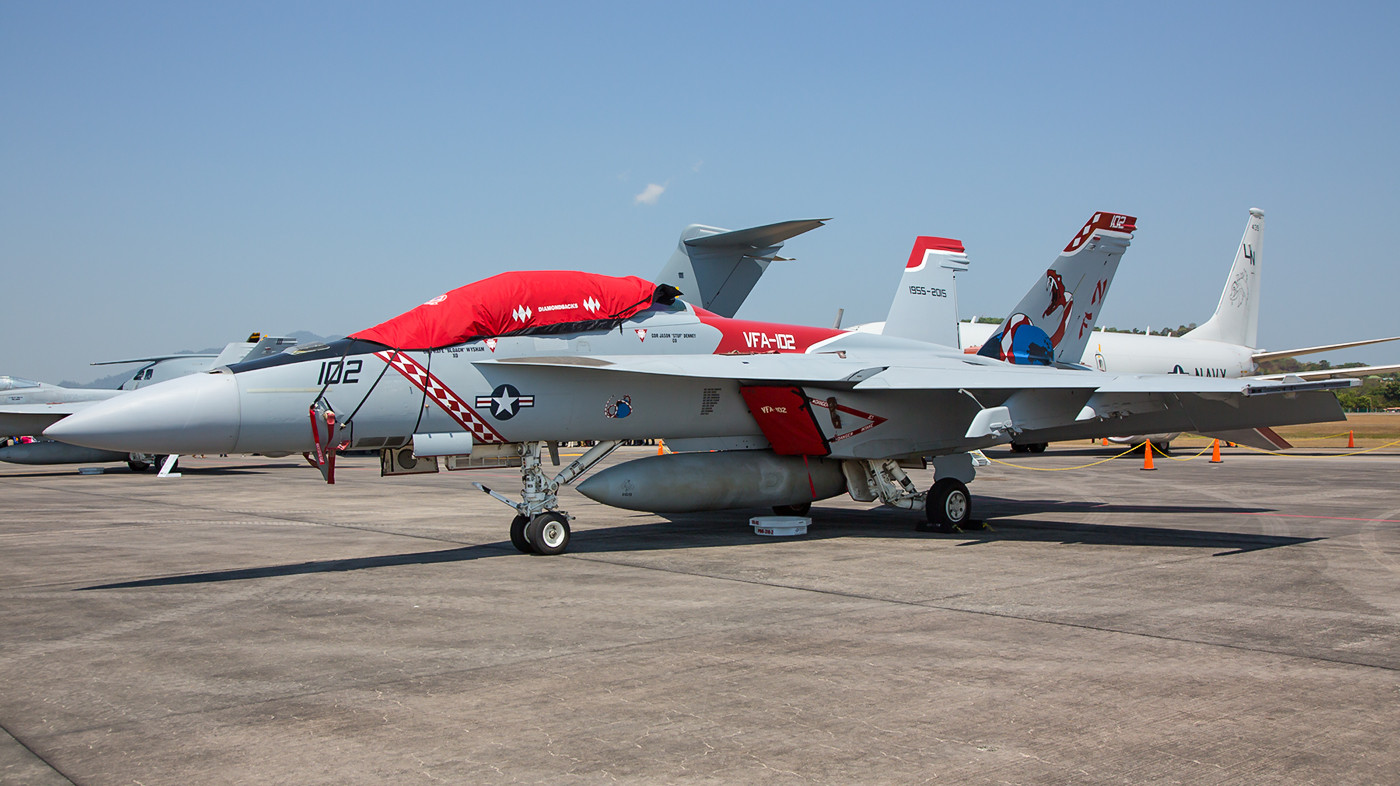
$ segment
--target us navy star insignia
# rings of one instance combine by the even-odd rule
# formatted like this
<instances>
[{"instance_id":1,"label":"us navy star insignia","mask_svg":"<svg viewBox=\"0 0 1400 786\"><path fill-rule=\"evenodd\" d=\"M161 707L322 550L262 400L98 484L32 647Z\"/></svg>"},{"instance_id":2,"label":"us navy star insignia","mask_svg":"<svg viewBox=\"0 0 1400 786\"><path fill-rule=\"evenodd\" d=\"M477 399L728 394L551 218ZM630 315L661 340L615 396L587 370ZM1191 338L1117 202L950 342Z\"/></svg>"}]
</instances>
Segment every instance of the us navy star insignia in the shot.
<instances>
[{"instance_id":1,"label":"us navy star insignia","mask_svg":"<svg viewBox=\"0 0 1400 786\"><path fill-rule=\"evenodd\" d=\"M533 407L535 397L531 395L522 395L517 388L509 384L503 384L496 387L489 396L476 396L476 406L482 408L489 408L491 414L495 419L504 421L513 418L523 408Z\"/></svg>"}]
</instances>

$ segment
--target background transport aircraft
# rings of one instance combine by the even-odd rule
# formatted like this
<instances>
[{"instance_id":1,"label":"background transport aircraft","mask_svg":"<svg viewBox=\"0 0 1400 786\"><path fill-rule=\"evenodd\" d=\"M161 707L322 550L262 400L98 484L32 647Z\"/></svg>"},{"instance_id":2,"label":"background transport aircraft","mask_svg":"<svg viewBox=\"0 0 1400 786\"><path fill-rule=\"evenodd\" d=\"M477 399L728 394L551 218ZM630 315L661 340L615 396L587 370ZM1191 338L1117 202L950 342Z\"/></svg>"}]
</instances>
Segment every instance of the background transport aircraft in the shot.
<instances>
[{"instance_id":1,"label":"background transport aircraft","mask_svg":"<svg viewBox=\"0 0 1400 786\"><path fill-rule=\"evenodd\" d=\"M386 322L328 344L304 344L280 354L162 383L95 404L48 428L48 436L88 447L167 453L305 453L331 483L338 449L380 449L382 474L436 469L438 457L450 467L520 466L521 500L482 487L514 510L510 539L521 551L555 555L568 548L570 516L559 508L557 494L627 439L692 439L721 451L650 457L612 467L579 490L610 504L653 510L800 505L840 494L924 512L931 526L947 529L969 521L972 501L965 484L975 476L969 451L1007 442L1022 430L1041 429L1078 438L1179 428L1209 433L1343 418L1331 389L1353 382L1282 383L1175 376L1120 375L1019 364L893 336L731 319L675 299L676 288L637 279L557 271L505 273L453 290ZM1131 218L1101 213L1062 255L1055 268L1077 299L1085 280L1091 298L1128 242ZM1045 347L1034 331L1063 340L1079 334L1072 321L1060 332L1054 292L1043 291L1041 300L1017 307L1029 319L1009 344L1009 358L1037 357ZM551 477L543 469L541 454L559 441L598 440L598 444ZM936 481L926 493L914 487L903 466L922 466L931 455Z\"/></svg>"},{"instance_id":2,"label":"background transport aircraft","mask_svg":"<svg viewBox=\"0 0 1400 786\"><path fill-rule=\"evenodd\" d=\"M0 436L34 436L62 418L96 401L109 399L122 393L183 376L278 353L295 344L297 339L286 337L266 337L254 332L245 342L230 342L220 353L183 353L92 363L98 365L142 363L136 372L117 389L68 388L9 377L0 377ZM52 464L126 462L132 470L140 472L162 463L165 458L123 450L97 450L42 438L32 443L12 445L0 448L0 461L22 464L45 465Z\"/></svg>"},{"instance_id":3,"label":"background transport aircraft","mask_svg":"<svg viewBox=\"0 0 1400 786\"><path fill-rule=\"evenodd\" d=\"M1396 340L1390 337L1279 351L1262 351L1257 346L1264 211L1253 207L1216 308L1209 320L1180 337L1124 333L1095 330L1076 361L1086 367L1120 373L1177 374L1226 378L1254 376L1260 362ZM950 274L930 282L930 272L913 268L912 261L905 271L886 321L857 326L856 330L888 333L890 321L927 300L923 293L935 288L944 288L955 302L956 282ZM1400 371L1400 366L1371 366L1262 376L1266 379L1321 379L1366 376ZM969 352L984 351L1002 326L990 323L958 322L958 344ZM1155 445L1164 445L1177 435L1173 433L1114 437L1118 441L1135 445L1150 437ZM1045 449L1045 442L1023 442L1017 439L1012 450L1041 452ZM1274 436L1268 447L1277 448L1289 446Z\"/></svg>"}]
</instances>

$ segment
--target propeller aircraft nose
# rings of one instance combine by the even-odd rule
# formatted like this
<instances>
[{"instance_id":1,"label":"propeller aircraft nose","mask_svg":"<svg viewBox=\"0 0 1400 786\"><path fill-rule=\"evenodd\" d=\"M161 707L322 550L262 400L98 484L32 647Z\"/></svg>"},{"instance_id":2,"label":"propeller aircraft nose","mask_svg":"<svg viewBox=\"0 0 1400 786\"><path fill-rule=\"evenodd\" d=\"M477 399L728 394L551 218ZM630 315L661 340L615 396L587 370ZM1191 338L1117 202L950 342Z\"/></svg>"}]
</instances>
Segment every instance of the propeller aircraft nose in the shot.
<instances>
[{"instance_id":1,"label":"propeller aircraft nose","mask_svg":"<svg viewBox=\"0 0 1400 786\"><path fill-rule=\"evenodd\" d=\"M230 373L202 373L182 377L129 392L95 404L66 417L45 430L45 436L65 443L109 450L154 454L235 452L240 430L240 405L238 383Z\"/></svg>"}]
</instances>

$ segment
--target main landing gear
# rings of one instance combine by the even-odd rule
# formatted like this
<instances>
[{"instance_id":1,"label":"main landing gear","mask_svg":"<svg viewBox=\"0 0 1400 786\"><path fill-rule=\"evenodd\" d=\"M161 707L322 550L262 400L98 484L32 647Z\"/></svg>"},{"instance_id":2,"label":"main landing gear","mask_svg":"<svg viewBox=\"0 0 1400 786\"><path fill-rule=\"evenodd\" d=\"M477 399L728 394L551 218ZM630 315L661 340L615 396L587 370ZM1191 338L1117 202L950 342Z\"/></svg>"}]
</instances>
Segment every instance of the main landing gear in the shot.
<instances>
[{"instance_id":1,"label":"main landing gear","mask_svg":"<svg viewBox=\"0 0 1400 786\"><path fill-rule=\"evenodd\" d=\"M522 463L522 501L518 503L479 483L473 485L514 509L518 512L510 524L510 541L523 554L558 555L567 550L571 535L568 513L557 509L557 493L559 488L577 479L621 445L621 440L601 442L569 464L553 478L547 477L541 463L541 452L547 443L539 442L520 443ZM557 447L551 442L548 447L554 464L558 464Z\"/></svg>"},{"instance_id":2,"label":"main landing gear","mask_svg":"<svg viewBox=\"0 0 1400 786\"><path fill-rule=\"evenodd\" d=\"M956 532L971 521L972 501L966 485L955 478L947 477L936 481L927 493L925 503L925 512L929 528L941 532Z\"/></svg>"},{"instance_id":3,"label":"main landing gear","mask_svg":"<svg viewBox=\"0 0 1400 786\"><path fill-rule=\"evenodd\" d=\"M913 482L895 460L843 462L849 492L856 501L872 501L878 498L884 505L910 510L923 510L928 523L918 525L918 530L950 533L973 527L971 497L965 482L975 478L975 468L969 453L934 457L933 462L937 479L927 493L919 493Z\"/></svg>"}]
</instances>

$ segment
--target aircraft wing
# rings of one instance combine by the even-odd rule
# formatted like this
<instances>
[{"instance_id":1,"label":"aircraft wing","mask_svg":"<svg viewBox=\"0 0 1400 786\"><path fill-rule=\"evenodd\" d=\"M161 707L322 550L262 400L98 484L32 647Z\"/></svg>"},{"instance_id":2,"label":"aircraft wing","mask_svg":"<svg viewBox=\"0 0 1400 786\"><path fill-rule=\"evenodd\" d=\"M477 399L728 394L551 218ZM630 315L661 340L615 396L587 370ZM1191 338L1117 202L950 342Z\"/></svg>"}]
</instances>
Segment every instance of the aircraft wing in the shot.
<instances>
[{"instance_id":1,"label":"aircraft wing","mask_svg":"<svg viewBox=\"0 0 1400 786\"><path fill-rule=\"evenodd\" d=\"M158 355L128 359L94 362L89 365L107 365L141 363L148 363L179 359L198 358L213 358L218 356L214 354L204 353L180 353L176 354Z\"/></svg>"},{"instance_id":2,"label":"aircraft wing","mask_svg":"<svg viewBox=\"0 0 1400 786\"><path fill-rule=\"evenodd\" d=\"M644 379L673 378L708 387L798 389L808 399L872 421L902 423L897 430L827 434L851 456L957 452L1007 441L1049 441L1112 436L1123 433L1220 432L1345 418L1330 390L1357 384L1351 380L1277 382L1254 379L1205 378L1186 375L1124 375L1005 364L978 359L896 353L798 354L663 357L649 356L599 356L499 359L474 362L475 366L494 381L512 380L527 386L584 389L604 375L616 381L617 389L645 386Z\"/></svg>"},{"instance_id":3,"label":"aircraft wing","mask_svg":"<svg viewBox=\"0 0 1400 786\"><path fill-rule=\"evenodd\" d=\"M646 375L725 380L748 384L775 383L828 385L855 389L956 390L967 388L990 389L1020 389L1032 384L1039 387L1092 390L1107 379L1101 374L1065 372L1037 367L1006 369L1002 363L955 359L884 358L877 360L861 356L842 357L836 353L780 354L754 355L660 356L582 356L514 358L477 361L476 366L517 366L558 368L563 375L586 369L617 375ZM1207 384L1230 381L1189 377Z\"/></svg>"},{"instance_id":4,"label":"aircraft wing","mask_svg":"<svg viewBox=\"0 0 1400 786\"><path fill-rule=\"evenodd\" d=\"M1359 378L1400 373L1400 364L1389 365L1337 368L1323 370L1290 372L1285 374L1263 375L1252 378L1264 380L1283 380L1290 377L1312 380L1347 378Z\"/></svg>"},{"instance_id":5,"label":"aircraft wing","mask_svg":"<svg viewBox=\"0 0 1400 786\"><path fill-rule=\"evenodd\" d=\"M95 401L80 401L57 403L35 404L0 405L0 436L31 436L41 434L45 428L71 414L99 402Z\"/></svg>"}]
</instances>

